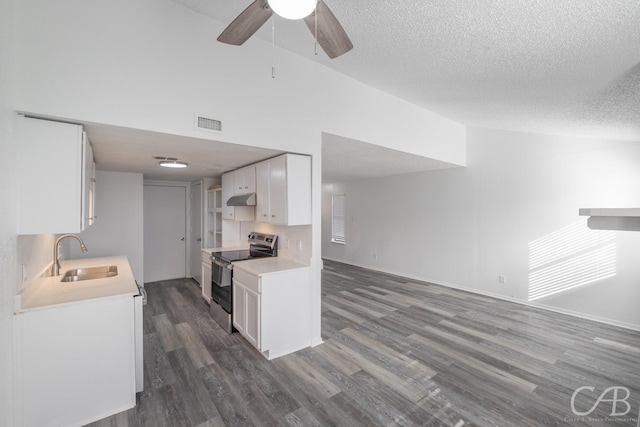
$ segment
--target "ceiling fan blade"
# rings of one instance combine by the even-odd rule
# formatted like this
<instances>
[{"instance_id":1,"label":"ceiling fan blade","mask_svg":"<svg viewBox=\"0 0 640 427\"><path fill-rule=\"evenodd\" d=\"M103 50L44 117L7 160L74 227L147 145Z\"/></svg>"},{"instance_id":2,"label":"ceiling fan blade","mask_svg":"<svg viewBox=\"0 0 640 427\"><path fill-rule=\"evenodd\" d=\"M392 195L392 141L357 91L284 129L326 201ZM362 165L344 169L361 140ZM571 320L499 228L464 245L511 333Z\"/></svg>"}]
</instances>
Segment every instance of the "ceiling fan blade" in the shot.
<instances>
[{"instance_id":1,"label":"ceiling fan blade","mask_svg":"<svg viewBox=\"0 0 640 427\"><path fill-rule=\"evenodd\" d=\"M323 1L319 0L317 4L316 11L312 14L304 18L306 24L312 34L316 35L316 14L317 16L317 42L331 59L335 58L347 52L353 48L353 45L345 31L335 16Z\"/></svg>"},{"instance_id":2,"label":"ceiling fan blade","mask_svg":"<svg viewBox=\"0 0 640 427\"><path fill-rule=\"evenodd\" d=\"M255 0L239 15L229 25L220 35L217 40L221 42L233 45L241 45L250 37L270 18L273 13L266 0Z\"/></svg>"}]
</instances>

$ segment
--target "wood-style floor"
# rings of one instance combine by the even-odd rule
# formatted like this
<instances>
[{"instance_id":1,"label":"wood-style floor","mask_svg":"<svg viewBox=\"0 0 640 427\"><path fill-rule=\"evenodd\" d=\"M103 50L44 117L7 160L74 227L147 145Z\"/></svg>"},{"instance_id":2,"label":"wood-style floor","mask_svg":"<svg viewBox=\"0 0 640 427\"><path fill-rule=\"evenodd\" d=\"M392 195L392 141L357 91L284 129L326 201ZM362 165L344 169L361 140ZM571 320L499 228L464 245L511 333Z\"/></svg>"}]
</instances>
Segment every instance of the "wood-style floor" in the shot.
<instances>
[{"instance_id":1,"label":"wood-style floor","mask_svg":"<svg viewBox=\"0 0 640 427\"><path fill-rule=\"evenodd\" d=\"M640 403L640 333L628 330L347 265L326 261L322 277L322 345L271 361L267 361L238 334L228 335L209 318L208 309L195 282L185 279L147 284L148 304L145 308L145 388L135 408L93 424L97 426L360 426L418 425L423 426L478 426L619 425L636 426ZM579 387L594 387L577 392L573 407L582 417L572 412L572 396ZM610 391L597 401L608 387L621 387Z\"/></svg>"}]
</instances>

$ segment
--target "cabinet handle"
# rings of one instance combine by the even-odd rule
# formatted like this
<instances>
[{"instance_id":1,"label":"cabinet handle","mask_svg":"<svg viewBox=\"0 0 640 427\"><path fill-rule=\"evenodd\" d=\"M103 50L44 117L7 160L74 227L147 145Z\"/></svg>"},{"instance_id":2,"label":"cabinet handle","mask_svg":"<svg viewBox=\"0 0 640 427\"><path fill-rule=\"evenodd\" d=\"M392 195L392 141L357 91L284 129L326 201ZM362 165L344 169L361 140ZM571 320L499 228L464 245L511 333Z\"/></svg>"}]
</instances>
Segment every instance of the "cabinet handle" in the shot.
<instances>
[{"instance_id":1,"label":"cabinet handle","mask_svg":"<svg viewBox=\"0 0 640 427\"><path fill-rule=\"evenodd\" d=\"M263 214L263 217L268 217L268 215L267 214Z\"/></svg>"},{"instance_id":2,"label":"cabinet handle","mask_svg":"<svg viewBox=\"0 0 640 427\"><path fill-rule=\"evenodd\" d=\"M275 218L277 216L274 214L272 214L272 218Z\"/></svg>"}]
</instances>

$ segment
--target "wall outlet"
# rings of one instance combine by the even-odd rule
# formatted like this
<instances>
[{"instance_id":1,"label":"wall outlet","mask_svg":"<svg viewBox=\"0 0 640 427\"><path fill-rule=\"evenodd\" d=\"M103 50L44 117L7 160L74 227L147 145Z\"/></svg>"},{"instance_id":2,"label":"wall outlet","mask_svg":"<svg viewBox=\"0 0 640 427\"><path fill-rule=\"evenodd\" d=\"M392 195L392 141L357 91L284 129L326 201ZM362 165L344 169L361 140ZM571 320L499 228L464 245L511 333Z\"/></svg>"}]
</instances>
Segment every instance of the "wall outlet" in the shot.
<instances>
[{"instance_id":1,"label":"wall outlet","mask_svg":"<svg viewBox=\"0 0 640 427\"><path fill-rule=\"evenodd\" d=\"M27 273L27 266L26 264L22 264L22 268L21 272L22 276L22 282L24 283L26 282L28 278Z\"/></svg>"},{"instance_id":2,"label":"wall outlet","mask_svg":"<svg viewBox=\"0 0 640 427\"><path fill-rule=\"evenodd\" d=\"M498 282L501 284L506 284L506 276L503 275L499 275L498 278Z\"/></svg>"},{"instance_id":3,"label":"wall outlet","mask_svg":"<svg viewBox=\"0 0 640 427\"><path fill-rule=\"evenodd\" d=\"M289 238L286 238L285 241L285 249L289 249L290 247L290 242Z\"/></svg>"},{"instance_id":4,"label":"wall outlet","mask_svg":"<svg viewBox=\"0 0 640 427\"><path fill-rule=\"evenodd\" d=\"M300 253L302 250L302 242L303 241L299 240L297 242L297 249Z\"/></svg>"}]
</instances>

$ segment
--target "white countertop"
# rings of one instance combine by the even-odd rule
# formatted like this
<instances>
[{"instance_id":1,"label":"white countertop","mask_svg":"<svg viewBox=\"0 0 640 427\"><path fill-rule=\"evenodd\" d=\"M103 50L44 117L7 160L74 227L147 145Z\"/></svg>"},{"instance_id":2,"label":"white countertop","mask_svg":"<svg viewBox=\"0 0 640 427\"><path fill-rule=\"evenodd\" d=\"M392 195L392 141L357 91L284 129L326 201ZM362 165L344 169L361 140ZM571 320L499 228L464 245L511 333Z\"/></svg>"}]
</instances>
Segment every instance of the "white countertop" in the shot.
<instances>
[{"instance_id":1,"label":"white countertop","mask_svg":"<svg viewBox=\"0 0 640 427\"><path fill-rule=\"evenodd\" d=\"M35 309L41 309L55 305L76 303L87 300L105 298L132 296L138 294L138 289L130 266L125 256L107 257L67 260L61 261L61 276L38 278L16 298L15 311L17 313ZM117 265L118 275L108 278L71 282L60 282L66 270L85 267L107 266L108 265Z\"/></svg>"},{"instance_id":2,"label":"white countertop","mask_svg":"<svg viewBox=\"0 0 640 427\"><path fill-rule=\"evenodd\" d=\"M271 258L263 258L233 262L234 267L243 270L248 273L255 276L259 276L298 269L310 268L309 265L304 264L284 258L278 257Z\"/></svg>"}]
</instances>

